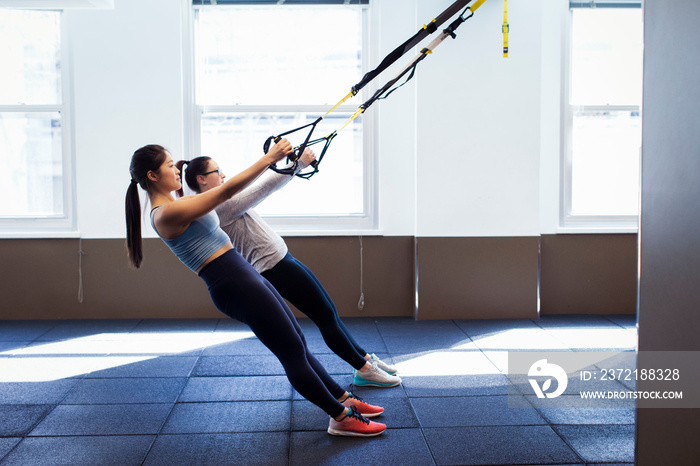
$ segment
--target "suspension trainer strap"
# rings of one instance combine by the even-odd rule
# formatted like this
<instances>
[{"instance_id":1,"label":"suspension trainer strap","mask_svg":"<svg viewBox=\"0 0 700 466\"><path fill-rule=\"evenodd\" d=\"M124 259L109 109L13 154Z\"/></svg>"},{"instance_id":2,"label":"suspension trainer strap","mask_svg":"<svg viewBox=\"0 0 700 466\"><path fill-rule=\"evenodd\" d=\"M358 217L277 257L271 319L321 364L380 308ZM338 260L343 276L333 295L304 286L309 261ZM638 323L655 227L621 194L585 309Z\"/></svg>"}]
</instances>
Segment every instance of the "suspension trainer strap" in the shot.
<instances>
[{"instance_id":1,"label":"suspension trainer strap","mask_svg":"<svg viewBox=\"0 0 700 466\"><path fill-rule=\"evenodd\" d=\"M470 9L473 14L486 0L477 0L474 4L469 7L469 11Z\"/></svg>"},{"instance_id":2,"label":"suspension trainer strap","mask_svg":"<svg viewBox=\"0 0 700 466\"><path fill-rule=\"evenodd\" d=\"M448 37L456 38L456 30L460 25L473 16L475 10L487 0L479 0L473 5L467 8L437 37L426 47L422 49L418 55L410 62L392 79L386 83L383 87L376 91L372 97L362 104L360 108L365 110L373 103L377 100L385 99L396 90L407 83L414 76L416 68L420 62L430 54L432 54L434 49L444 41ZM404 82L397 86L392 88L400 79L408 73L410 73Z\"/></svg>"},{"instance_id":3,"label":"suspension trainer strap","mask_svg":"<svg viewBox=\"0 0 700 466\"><path fill-rule=\"evenodd\" d=\"M486 0L477 0L473 5L466 7L458 17L435 39L425 48L391 80L381 88L368 100L359 107L364 111L374 102L386 98L397 89L405 84L413 77L417 65L441 43L448 37L456 38L455 31L461 24L471 17L474 13ZM416 44L412 41L423 31L428 31L429 34L435 31L439 25L443 23L450 18L461 8L468 4L471 0L456 2L447 9L431 22L432 27L426 26L411 39L398 48L383 60L383 62L374 70L366 74L362 81L353 87L353 92L360 89L364 85L366 77L371 76L370 80L385 68L393 63L396 59L387 65L383 66L395 53L407 44L412 43L411 47ZM391 87L410 71L410 76L401 84L392 89ZM428 34L423 34L421 38L426 36ZM356 114L351 120L357 117Z\"/></svg>"},{"instance_id":4,"label":"suspension trainer strap","mask_svg":"<svg viewBox=\"0 0 700 466\"><path fill-rule=\"evenodd\" d=\"M308 179L319 171L318 166L323 158L331 142L339 132L362 114L371 105L376 101L387 98L393 92L405 84L414 76L417 65L441 43L448 37L456 38L455 30L464 22L471 17L474 13L486 0L477 0L472 6L464 7L473 0L458 0L445 10L436 18L384 58L378 67L366 74L361 81L352 87L351 91L326 113L315 121L278 135L269 137L264 144L264 150L266 154L272 141L278 142L281 137L306 128L311 127L304 143L295 148L293 154L288 157L288 161L294 162L292 166L286 169L278 169L274 164L269 167L279 173L294 175L298 166L297 162L306 147L325 141L324 147L316 161L312 163L313 171L306 173L296 173L296 176ZM346 101L357 94L362 88L379 74L391 65L428 35L436 31L438 27L457 13L463 7L462 13L436 38L425 48L394 77L378 90L356 110L342 126L327 136L311 141L311 137L319 122ZM397 82L408 74L406 80L399 85L395 86Z\"/></svg>"},{"instance_id":5,"label":"suspension trainer strap","mask_svg":"<svg viewBox=\"0 0 700 466\"><path fill-rule=\"evenodd\" d=\"M377 67L365 74L361 81L356 84L352 87L352 94L355 95L367 84L383 71L390 66L419 43L426 37L434 32L445 22L452 17L473 0L458 0L450 6L428 24L423 26L417 33L387 55ZM476 3L482 3L486 0L481 0Z\"/></svg>"},{"instance_id":6,"label":"suspension trainer strap","mask_svg":"<svg viewBox=\"0 0 700 466\"><path fill-rule=\"evenodd\" d=\"M504 13L502 29L503 37L503 56L508 58L508 38L509 34L508 11L508 0L504 0Z\"/></svg>"}]
</instances>

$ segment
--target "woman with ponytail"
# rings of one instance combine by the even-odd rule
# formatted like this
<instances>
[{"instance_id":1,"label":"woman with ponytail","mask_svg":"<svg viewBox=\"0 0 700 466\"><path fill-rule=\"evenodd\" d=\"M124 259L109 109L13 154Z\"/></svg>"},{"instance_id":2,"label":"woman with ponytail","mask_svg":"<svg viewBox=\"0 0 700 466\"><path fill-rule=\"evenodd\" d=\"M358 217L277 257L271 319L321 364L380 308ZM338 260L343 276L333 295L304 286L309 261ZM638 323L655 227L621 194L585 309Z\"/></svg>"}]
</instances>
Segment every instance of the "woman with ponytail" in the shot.
<instances>
[{"instance_id":1,"label":"woman with ponytail","mask_svg":"<svg viewBox=\"0 0 700 466\"><path fill-rule=\"evenodd\" d=\"M293 176L271 172L257 183L230 198L216 208L222 228L230 238L234 246L255 269L274 286L277 291L317 325L325 342L331 350L355 369L353 382L355 386L395 387L401 383L396 367L385 363L375 355L367 352L357 343L338 315L336 308L330 296L310 269L290 253L283 239L253 209L271 194L289 183ZM226 177L216 162L209 157L198 157L190 161L179 161L178 165L189 188L196 193L206 192L223 184ZM315 155L307 148L297 162L296 171L301 171L315 160ZM184 196L181 189L177 195Z\"/></svg>"},{"instance_id":2,"label":"woman with ponytail","mask_svg":"<svg viewBox=\"0 0 700 466\"><path fill-rule=\"evenodd\" d=\"M171 193L182 189L180 172L169 153L160 145L145 145L133 154L130 167L131 179L126 198L127 248L131 264L138 269L143 259L141 229L141 209L137 185L146 191L152 207L150 216L152 225L158 235L181 261L204 280L214 303L220 311L248 325L261 342L279 359L292 386L304 397L322 409L331 417L328 432L333 435L356 436L362 437L379 435L386 429L386 425L366 419L383 413L383 408L367 404L340 387L309 351L303 334L291 311L278 293L233 247L226 233L221 229L214 209L252 182L270 166L286 157L292 150L291 144L283 138L264 156L250 167L216 188L199 195L174 198Z\"/></svg>"}]
</instances>

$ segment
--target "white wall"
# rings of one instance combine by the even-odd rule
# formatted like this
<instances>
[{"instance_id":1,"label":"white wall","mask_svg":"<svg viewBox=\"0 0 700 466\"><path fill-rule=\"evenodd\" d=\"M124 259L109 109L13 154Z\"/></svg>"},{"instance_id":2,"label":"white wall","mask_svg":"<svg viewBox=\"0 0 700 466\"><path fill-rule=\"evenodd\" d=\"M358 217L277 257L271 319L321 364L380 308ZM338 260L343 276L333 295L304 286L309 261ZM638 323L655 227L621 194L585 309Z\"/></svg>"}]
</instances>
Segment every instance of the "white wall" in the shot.
<instances>
[{"instance_id":1,"label":"white wall","mask_svg":"<svg viewBox=\"0 0 700 466\"><path fill-rule=\"evenodd\" d=\"M551 200L541 203L540 194L550 192L540 179L542 148L551 155L554 137L558 138L558 113L558 89L544 88L543 83L558 83L558 53L548 40L559 26L551 23L547 12L553 2L509 2L510 57L501 57L503 1L489 0L458 31L457 40L448 39L420 65L413 81L371 109L378 118L377 151L380 227L385 235L447 236L535 236L552 221L540 217L552 215ZM183 32L187 18L188 0L116 0L114 10L67 10L72 65L78 225L82 238L120 238L124 236L123 201L128 181L128 163L135 148L151 142L163 144L176 154L183 154L186 146L183 107ZM373 65L453 1L374 0L372 24Z\"/></svg>"},{"instance_id":2,"label":"white wall","mask_svg":"<svg viewBox=\"0 0 700 466\"><path fill-rule=\"evenodd\" d=\"M511 2L509 9L511 28L509 58L502 57L502 39L503 1L487 1L458 31L457 40L447 40L424 63L425 67L418 78L418 115L417 236L525 236L538 234L539 120L540 92L540 10L529 2ZM420 2L420 17L430 17L439 4L447 6L450 0L438 2Z\"/></svg>"},{"instance_id":3,"label":"white wall","mask_svg":"<svg viewBox=\"0 0 700 466\"><path fill-rule=\"evenodd\" d=\"M412 235L415 230L415 172L417 131L416 98L416 85L418 81L415 77L389 98L374 104L370 111L374 111L378 116L378 126L376 146L379 182L379 225L384 235ZM374 22L372 26L373 67L377 65L384 57L416 32L421 20L417 16L416 6L417 0L375 0L372 5ZM405 58L384 72L377 80L384 82L397 74L415 54L408 53Z\"/></svg>"},{"instance_id":4,"label":"white wall","mask_svg":"<svg viewBox=\"0 0 700 466\"><path fill-rule=\"evenodd\" d=\"M120 238L125 236L124 199L129 180L128 168L131 156L135 149L149 143L158 143L179 154L183 153L182 36L182 2L170 0L117 0L112 10L67 10L73 81L74 119L74 146L76 166L78 227L83 238Z\"/></svg>"}]
</instances>

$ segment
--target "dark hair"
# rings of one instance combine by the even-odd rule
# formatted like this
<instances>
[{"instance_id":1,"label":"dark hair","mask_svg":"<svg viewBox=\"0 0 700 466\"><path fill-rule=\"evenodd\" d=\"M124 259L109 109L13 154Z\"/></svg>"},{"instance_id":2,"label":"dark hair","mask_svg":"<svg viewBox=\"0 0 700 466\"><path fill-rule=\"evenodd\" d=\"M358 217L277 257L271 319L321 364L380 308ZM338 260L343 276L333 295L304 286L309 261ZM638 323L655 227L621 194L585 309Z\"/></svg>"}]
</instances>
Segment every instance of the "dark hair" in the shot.
<instances>
[{"instance_id":1,"label":"dark hair","mask_svg":"<svg viewBox=\"0 0 700 466\"><path fill-rule=\"evenodd\" d=\"M186 182L189 188L196 193L200 193L201 190L197 181L197 176L204 174L207 170L211 157L205 156L200 156L189 161L181 160L176 163L176 166L183 175L182 177ZM179 197L181 197L185 194L182 187L176 192ZM184 165L188 165L186 169L184 169Z\"/></svg>"},{"instance_id":2,"label":"dark hair","mask_svg":"<svg viewBox=\"0 0 700 466\"><path fill-rule=\"evenodd\" d=\"M165 148L159 145L148 145L134 151L129 168L131 179L126 195L125 207L126 215L126 245L128 256L132 265L136 268L140 267L143 258L141 224L141 210L140 199L137 185L148 192L150 187L150 182L147 176L149 171L157 172L168 156Z\"/></svg>"}]
</instances>

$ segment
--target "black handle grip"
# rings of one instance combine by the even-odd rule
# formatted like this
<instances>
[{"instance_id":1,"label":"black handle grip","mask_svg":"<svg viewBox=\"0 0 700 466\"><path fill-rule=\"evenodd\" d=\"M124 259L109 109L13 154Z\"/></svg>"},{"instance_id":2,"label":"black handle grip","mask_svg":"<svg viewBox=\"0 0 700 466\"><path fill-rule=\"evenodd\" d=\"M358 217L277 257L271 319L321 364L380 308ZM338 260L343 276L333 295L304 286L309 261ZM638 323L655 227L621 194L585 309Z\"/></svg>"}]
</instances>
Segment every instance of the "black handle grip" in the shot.
<instances>
[{"instance_id":1,"label":"black handle grip","mask_svg":"<svg viewBox=\"0 0 700 466\"><path fill-rule=\"evenodd\" d=\"M280 136L269 136L264 143L263 148L264 154L265 152L266 155L269 150L271 142L275 142L276 143L280 140Z\"/></svg>"}]
</instances>

